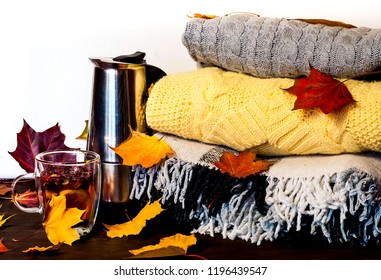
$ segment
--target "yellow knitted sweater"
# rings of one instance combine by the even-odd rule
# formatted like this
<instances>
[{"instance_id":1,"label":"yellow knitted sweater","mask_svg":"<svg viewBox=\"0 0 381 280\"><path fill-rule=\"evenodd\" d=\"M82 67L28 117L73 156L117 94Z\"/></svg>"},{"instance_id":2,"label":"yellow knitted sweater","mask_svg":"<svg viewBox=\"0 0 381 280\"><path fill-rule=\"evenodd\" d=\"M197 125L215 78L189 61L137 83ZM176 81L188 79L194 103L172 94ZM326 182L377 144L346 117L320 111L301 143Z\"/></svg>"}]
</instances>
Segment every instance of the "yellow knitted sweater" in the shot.
<instances>
[{"instance_id":1,"label":"yellow knitted sweater","mask_svg":"<svg viewBox=\"0 0 381 280\"><path fill-rule=\"evenodd\" d=\"M147 102L146 115L148 125L154 130L208 143L222 145L241 151L249 149L261 155L322 154L356 153L366 151L381 151L381 82L366 82L348 79L345 83L356 102L329 114L322 113L320 109L292 110L296 96L282 90L293 85L294 80L286 78L258 78L243 74L226 71L215 67L208 67L188 72L179 73L166 76L157 82L151 91Z\"/></svg>"}]
</instances>

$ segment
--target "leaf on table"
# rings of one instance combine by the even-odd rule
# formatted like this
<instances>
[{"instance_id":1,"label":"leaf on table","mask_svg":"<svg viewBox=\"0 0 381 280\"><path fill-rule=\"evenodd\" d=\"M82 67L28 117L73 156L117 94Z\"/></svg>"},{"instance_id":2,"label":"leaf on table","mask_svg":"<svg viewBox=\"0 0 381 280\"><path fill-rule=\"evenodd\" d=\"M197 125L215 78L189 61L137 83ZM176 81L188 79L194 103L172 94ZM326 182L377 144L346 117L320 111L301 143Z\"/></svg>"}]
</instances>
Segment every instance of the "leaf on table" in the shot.
<instances>
[{"instance_id":1,"label":"leaf on table","mask_svg":"<svg viewBox=\"0 0 381 280\"><path fill-rule=\"evenodd\" d=\"M46 217L43 223L43 227L44 227L48 238L52 244L56 245L60 243L64 243L70 245L76 240L80 239L80 236L76 230L71 228L82 221L81 217L86 210L80 210L77 208L66 208L66 199L65 195L61 195L57 196L53 195L50 201L46 211Z\"/></svg>"},{"instance_id":2,"label":"leaf on table","mask_svg":"<svg viewBox=\"0 0 381 280\"><path fill-rule=\"evenodd\" d=\"M143 247L139 249L133 250L129 250L130 253L139 258L151 258L164 257L175 256L186 255L187 251L189 247L196 244L197 240L194 234L188 236L181 234L175 234L175 235L167 237L160 239L159 243L155 245L151 245Z\"/></svg>"},{"instance_id":3,"label":"leaf on table","mask_svg":"<svg viewBox=\"0 0 381 280\"><path fill-rule=\"evenodd\" d=\"M311 66L310 70L310 74L306 77L298 79L295 81L294 85L284 90L290 93L296 95L297 98L294 104L293 110L302 109L320 108L323 113L327 114L348 104L355 102L351 94L344 83L327 74L321 72Z\"/></svg>"},{"instance_id":4,"label":"leaf on table","mask_svg":"<svg viewBox=\"0 0 381 280\"><path fill-rule=\"evenodd\" d=\"M24 253L38 253L47 252L58 251L58 250L62 244L63 243L60 243L58 244L45 247L34 246L22 251Z\"/></svg>"},{"instance_id":5,"label":"leaf on table","mask_svg":"<svg viewBox=\"0 0 381 280\"><path fill-rule=\"evenodd\" d=\"M122 157L124 166L125 165L131 166L139 164L146 168L148 168L160 162L161 160L166 158L166 157L175 153L169 145L164 141L160 139L155 136L151 136L135 131L130 127L131 136L127 140L123 142L115 148L109 147L120 156Z\"/></svg>"},{"instance_id":6,"label":"leaf on table","mask_svg":"<svg viewBox=\"0 0 381 280\"><path fill-rule=\"evenodd\" d=\"M87 120L85 120L85 127L80 135L76 137L76 139L81 140L86 140L88 136L88 127L89 121Z\"/></svg>"},{"instance_id":7,"label":"leaf on table","mask_svg":"<svg viewBox=\"0 0 381 280\"><path fill-rule=\"evenodd\" d=\"M120 237L139 234L144 227L146 226L146 222L160 214L164 210L161 206L160 199L151 203L147 203L143 209L141 209L139 213L132 220L125 223L112 225L108 225L104 224L107 230L107 236L111 238Z\"/></svg>"},{"instance_id":8,"label":"leaf on table","mask_svg":"<svg viewBox=\"0 0 381 280\"><path fill-rule=\"evenodd\" d=\"M5 222L12 217L16 215L14 214L12 215L7 217L7 218L4 219L5 214L0 214L0 227L2 227ZM0 205L0 209L2 206L3 205Z\"/></svg>"},{"instance_id":9,"label":"leaf on table","mask_svg":"<svg viewBox=\"0 0 381 280\"><path fill-rule=\"evenodd\" d=\"M271 162L267 161L260 160L256 160L256 154L247 150L236 155L230 152L224 152L219 161L213 164L223 173L227 172L230 176L238 178L244 178L250 175L254 175L267 170L271 164Z\"/></svg>"},{"instance_id":10,"label":"leaf on table","mask_svg":"<svg viewBox=\"0 0 381 280\"><path fill-rule=\"evenodd\" d=\"M17 214L14 214L10 216L8 216L8 217L4 219L5 214L0 214L0 227L2 227L4 223L12 217L16 215Z\"/></svg>"},{"instance_id":11,"label":"leaf on table","mask_svg":"<svg viewBox=\"0 0 381 280\"><path fill-rule=\"evenodd\" d=\"M6 194L11 191L11 187L7 184L0 184L0 196L2 196Z\"/></svg>"},{"instance_id":12,"label":"leaf on table","mask_svg":"<svg viewBox=\"0 0 381 280\"><path fill-rule=\"evenodd\" d=\"M24 120L23 128L17 135L17 145L15 151L9 153L19 164L26 172L34 172L34 160L36 155L41 152L51 150L65 149L69 148L64 144L65 139L65 135L61 131L58 123L42 132L37 132Z\"/></svg>"},{"instance_id":13,"label":"leaf on table","mask_svg":"<svg viewBox=\"0 0 381 280\"><path fill-rule=\"evenodd\" d=\"M4 253L9 251L9 250L2 242L3 239L1 237L0 242L0 253Z\"/></svg>"},{"instance_id":14,"label":"leaf on table","mask_svg":"<svg viewBox=\"0 0 381 280\"><path fill-rule=\"evenodd\" d=\"M14 198L18 203L26 207L36 207L38 206L38 202L37 195L35 191L30 191L30 188L23 193L19 194L19 193L16 194Z\"/></svg>"}]
</instances>

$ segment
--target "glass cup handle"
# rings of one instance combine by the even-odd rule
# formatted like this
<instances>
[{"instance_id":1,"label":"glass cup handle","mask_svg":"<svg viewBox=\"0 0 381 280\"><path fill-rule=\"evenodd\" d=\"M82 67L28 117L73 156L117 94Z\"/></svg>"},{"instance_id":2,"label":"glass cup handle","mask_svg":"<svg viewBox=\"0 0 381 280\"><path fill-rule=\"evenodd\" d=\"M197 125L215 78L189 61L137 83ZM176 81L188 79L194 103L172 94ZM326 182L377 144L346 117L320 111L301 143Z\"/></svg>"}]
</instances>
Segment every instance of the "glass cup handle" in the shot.
<instances>
[{"instance_id":1,"label":"glass cup handle","mask_svg":"<svg viewBox=\"0 0 381 280\"><path fill-rule=\"evenodd\" d=\"M34 174L32 173L27 173L18 176L14 179L11 185L11 194L13 203L22 211L28 213L41 213L42 209L41 207L25 207L20 204L19 203L16 198L17 192L16 190L18 181L19 181L24 178L28 177L29 180ZM38 196L36 196L37 201L38 200Z\"/></svg>"}]
</instances>

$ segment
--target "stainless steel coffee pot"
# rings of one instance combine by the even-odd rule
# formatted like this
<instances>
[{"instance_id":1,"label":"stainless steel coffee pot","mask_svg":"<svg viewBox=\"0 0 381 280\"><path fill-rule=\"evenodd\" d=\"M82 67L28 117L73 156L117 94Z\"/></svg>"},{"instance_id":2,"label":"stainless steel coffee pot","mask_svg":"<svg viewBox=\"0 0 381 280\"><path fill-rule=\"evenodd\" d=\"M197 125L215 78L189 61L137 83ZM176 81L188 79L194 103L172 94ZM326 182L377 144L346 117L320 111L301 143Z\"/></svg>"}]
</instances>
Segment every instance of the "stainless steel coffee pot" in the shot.
<instances>
[{"instance_id":1,"label":"stainless steel coffee pot","mask_svg":"<svg viewBox=\"0 0 381 280\"><path fill-rule=\"evenodd\" d=\"M124 55L113 58L108 57L98 58L90 58L95 67L94 72L91 107L88 130L87 145L87 149L99 153L101 157L103 182L102 185L102 201L108 203L127 203L132 183L130 167L123 165L123 160L109 147L116 147L128 138L130 133L129 126L136 131L143 132L149 134L145 119L145 105L148 97L147 88L153 83L162 77L166 75L164 71L157 67L146 64L144 52L135 52L134 54L128 55Z\"/></svg>"}]
</instances>

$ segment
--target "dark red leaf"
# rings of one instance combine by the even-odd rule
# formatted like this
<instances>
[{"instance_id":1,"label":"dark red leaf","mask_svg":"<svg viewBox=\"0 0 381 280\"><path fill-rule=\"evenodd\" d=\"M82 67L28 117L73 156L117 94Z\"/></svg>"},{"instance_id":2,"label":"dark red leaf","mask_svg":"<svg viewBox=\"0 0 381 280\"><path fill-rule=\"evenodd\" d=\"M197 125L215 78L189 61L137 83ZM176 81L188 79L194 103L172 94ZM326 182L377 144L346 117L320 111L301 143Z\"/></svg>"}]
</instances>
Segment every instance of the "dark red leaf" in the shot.
<instances>
[{"instance_id":1,"label":"dark red leaf","mask_svg":"<svg viewBox=\"0 0 381 280\"><path fill-rule=\"evenodd\" d=\"M37 154L41 152L46 151L62 149L66 149L68 148L64 143L65 139L65 135L61 133L58 123L54 126L42 132L37 132L32 128L28 124L24 119L23 129L17 134L17 146L15 151L9 153L19 164L26 172L34 172L34 159Z\"/></svg>"},{"instance_id":2,"label":"dark red leaf","mask_svg":"<svg viewBox=\"0 0 381 280\"><path fill-rule=\"evenodd\" d=\"M43 148L46 150L55 150L64 148L68 148L64 145L65 138L65 134L61 133L58 123L56 125L48 129L41 133L40 137L43 144Z\"/></svg>"},{"instance_id":3,"label":"dark red leaf","mask_svg":"<svg viewBox=\"0 0 381 280\"><path fill-rule=\"evenodd\" d=\"M295 101L293 110L301 109L320 108L323 113L327 114L348 104L354 102L354 99L344 83L327 74L321 72L311 66L310 74L304 78L297 79L292 87L285 90L297 96L297 100Z\"/></svg>"}]
</instances>

